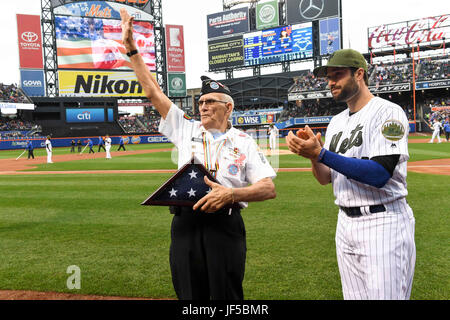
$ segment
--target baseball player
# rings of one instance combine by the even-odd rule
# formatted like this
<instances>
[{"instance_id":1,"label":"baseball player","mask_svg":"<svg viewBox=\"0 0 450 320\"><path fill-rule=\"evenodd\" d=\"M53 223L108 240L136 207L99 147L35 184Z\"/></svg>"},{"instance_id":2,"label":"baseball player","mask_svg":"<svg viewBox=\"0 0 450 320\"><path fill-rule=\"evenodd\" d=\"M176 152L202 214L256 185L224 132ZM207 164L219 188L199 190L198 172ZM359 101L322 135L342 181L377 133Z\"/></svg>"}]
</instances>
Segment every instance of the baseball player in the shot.
<instances>
[{"instance_id":1,"label":"baseball player","mask_svg":"<svg viewBox=\"0 0 450 320\"><path fill-rule=\"evenodd\" d=\"M53 163L52 160L52 148L51 139L50 135L48 135L46 140L45 143L47 155L47 163Z\"/></svg>"},{"instance_id":2,"label":"baseball player","mask_svg":"<svg viewBox=\"0 0 450 320\"><path fill-rule=\"evenodd\" d=\"M435 138L437 137L438 143L441 143L440 132L442 125L437 118L435 118L431 126L430 126L433 130L432 138L431 139L428 143L433 143Z\"/></svg>"},{"instance_id":3,"label":"baseball player","mask_svg":"<svg viewBox=\"0 0 450 320\"><path fill-rule=\"evenodd\" d=\"M326 66L319 67L313 70L316 77L327 77L333 98L338 102L346 102L348 108L332 118L327 130L324 145L319 132L316 136L308 126L297 133L297 137L290 131L286 140L291 151L311 160L314 177L323 185L331 182L339 211L336 232L336 249L344 299L368 299L372 300L385 299L409 299L413 280L416 252L414 236L415 222L412 210L406 200L407 193L406 183L408 152L408 135L409 125L406 115L399 105L372 95L368 88L367 63L360 53L351 49L342 49L331 55Z\"/></svg>"},{"instance_id":4,"label":"baseball player","mask_svg":"<svg viewBox=\"0 0 450 320\"><path fill-rule=\"evenodd\" d=\"M277 127L272 124L270 124L269 133L269 147L271 151L271 154L277 148L278 136L279 131Z\"/></svg>"},{"instance_id":5,"label":"baseball player","mask_svg":"<svg viewBox=\"0 0 450 320\"><path fill-rule=\"evenodd\" d=\"M111 152L110 154L111 144L112 140L111 139L108 134L107 136L106 134L105 139L105 145L106 155L106 159L111 159Z\"/></svg>"}]
</instances>

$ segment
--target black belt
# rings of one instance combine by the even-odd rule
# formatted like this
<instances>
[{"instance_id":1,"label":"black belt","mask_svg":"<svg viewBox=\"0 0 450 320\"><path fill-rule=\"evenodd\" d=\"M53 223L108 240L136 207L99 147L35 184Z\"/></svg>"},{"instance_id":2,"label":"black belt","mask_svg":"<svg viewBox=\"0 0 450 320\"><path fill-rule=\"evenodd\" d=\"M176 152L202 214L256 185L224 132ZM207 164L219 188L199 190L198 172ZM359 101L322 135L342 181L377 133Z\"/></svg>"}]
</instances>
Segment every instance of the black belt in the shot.
<instances>
[{"instance_id":1,"label":"black belt","mask_svg":"<svg viewBox=\"0 0 450 320\"><path fill-rule=\"evenodd\" d=\"M361 212L361 208L359 207L340 207L340 209L346 213L348 217L357 217L365 215ZM369 207L369 212L372 213L377 213L386 211L386 209L384 205L374 205Z\"/></svg>"},{"instance_id":2,"label":"black belt","mask_svg":"<svg viewBox=\"0 0 450 320\"><path fill-rule=\"evenodd\" d=\"M209 214L199 210L195 211L191 208L193 207L170 206L169 207L170 214L179 215L182 213L195 213L193 212L200 214ZM230 208L224 208L212 213L208 213L210 214L219 215L229 215L230 213ZM241 209L239 208L232 208L232 213L240 213Z\"/></svg>"}]
</instances>

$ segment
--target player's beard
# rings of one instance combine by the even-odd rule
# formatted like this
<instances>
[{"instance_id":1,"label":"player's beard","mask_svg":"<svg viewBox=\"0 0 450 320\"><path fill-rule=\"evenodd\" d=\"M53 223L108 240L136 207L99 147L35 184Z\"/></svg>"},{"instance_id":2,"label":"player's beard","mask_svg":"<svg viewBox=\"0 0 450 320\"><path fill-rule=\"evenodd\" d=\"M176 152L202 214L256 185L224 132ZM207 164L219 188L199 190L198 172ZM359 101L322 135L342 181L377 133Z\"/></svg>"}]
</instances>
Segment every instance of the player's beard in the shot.
<instances>
[{"instance_id":1,"label":"player's beard","mask_svg":"<svg viewBox=\"0 0 450 320\"><path fill-rule=\"evenodd\" d=\"M337 95L332 97L337 102L346 102L352 98L359 92L360 88L357 81L352 77L341 87L337 89L340 89L340 93Z\"/></svg>"}]
</instances>

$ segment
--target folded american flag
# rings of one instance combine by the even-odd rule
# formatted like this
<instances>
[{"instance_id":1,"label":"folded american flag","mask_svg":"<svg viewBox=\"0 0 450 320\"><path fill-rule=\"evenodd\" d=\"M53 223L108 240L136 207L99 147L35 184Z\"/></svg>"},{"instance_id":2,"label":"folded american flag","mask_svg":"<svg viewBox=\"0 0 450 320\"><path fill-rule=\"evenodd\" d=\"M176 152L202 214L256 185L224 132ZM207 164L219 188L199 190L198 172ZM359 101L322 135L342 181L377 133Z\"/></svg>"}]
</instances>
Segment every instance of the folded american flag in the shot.
<instances>
[{"instance_id":1,"label":"folded american flag","mask_svg":"<svg viewBox=\"0 0 450 320\"><path fill-rule=\"evenodd\" d=\"M219 183L202 164L198 163L193 158L182 167L166 182L148 198L141 205L179 206L193 206L196 202L209 193L211 189L204 181L204 176L207 176L209 180Z\"/></svg>"}]
</instances>

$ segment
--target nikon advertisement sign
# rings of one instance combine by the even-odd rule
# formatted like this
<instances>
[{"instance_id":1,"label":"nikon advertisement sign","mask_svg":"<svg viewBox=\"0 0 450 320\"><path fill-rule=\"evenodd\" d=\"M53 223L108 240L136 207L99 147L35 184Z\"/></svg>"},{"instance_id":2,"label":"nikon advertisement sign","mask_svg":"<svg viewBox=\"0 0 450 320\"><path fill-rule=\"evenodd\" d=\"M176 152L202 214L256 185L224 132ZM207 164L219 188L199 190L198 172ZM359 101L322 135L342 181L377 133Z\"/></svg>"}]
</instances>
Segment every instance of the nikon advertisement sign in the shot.
<instances>
[{"instance_id":1,"label":"nikon advertisement sign","mask_svg":"<svg viewBox=\"0 0 450 320\"><path fill-rule=\"evenodd\" d=\"M261 3L256 4L256 28L259 30L275 27L279 25L279 15L278 0L274 0L276 1L272 1Z\"/></svg>"},{"instance_id":2,"label":"nikon advertisement sign","mask_svg":"<svg viewBox=\"0 0 450 320\"><path fill-rule=\"evenodd\" d=\"M186 85L186 77L184 73L169 73L168 76L168 96L171 97L185 97L187 96Z\"/></svg>"},{"instance_id":3,"label":"nikon advertisement sign","mask_svg":"<svg viewBox=\"0 0 450 320\"><path fill-rule=\"evenodd\" d=\"M239 66L243 66L244 62L243 45L243 40L242 36L228 38L219 40L208 41L208 45L209 65L209 70L221 70L225 69Z\"/></svg>"},{"instance_id":4,"label":"nikon advertisement sign","mask_svg":"<svg viewBox=\"0 0 450 320\"><path fill-rule=\"evenodd\" d=\"M88 71L58 71L59 81L59 91L61 96L76 96L81 97L85 96L90 97L144 97L145 95L142 88L133 72L110 72Z\"/></svg>"}]
</instances>

